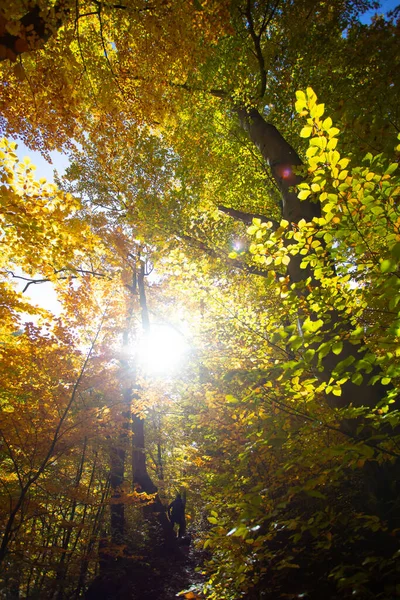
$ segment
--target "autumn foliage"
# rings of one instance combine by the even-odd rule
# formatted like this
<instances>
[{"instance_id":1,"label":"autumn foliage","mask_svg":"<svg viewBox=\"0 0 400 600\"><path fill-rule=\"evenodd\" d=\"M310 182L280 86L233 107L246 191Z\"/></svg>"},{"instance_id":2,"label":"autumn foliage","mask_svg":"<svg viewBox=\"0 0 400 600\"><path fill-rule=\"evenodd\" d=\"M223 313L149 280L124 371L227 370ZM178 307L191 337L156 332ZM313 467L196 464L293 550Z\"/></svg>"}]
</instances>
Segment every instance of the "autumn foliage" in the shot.
<instances>
[{"instance_id":1,"label":"autumn foliage","mask_svg":"<svg viewBox=\"0 0 400 600\"><path fill-rule=\"evenodd\" d=\"M365 24L362 15L372 4L359 0L271 2L195 0L36 2L18 1L0 11L1 124L0 161L0 404L0 563L0 594L6 598L171 598L176 596L217 600L269 598L395 598L400 594L398 580L400 418L398 394L400 344L399 78L398 11ZM181 569L184 553L171 531L164 509L179 490L186 499L186 526L192 542L191 568ZM55 148L68 154L70 167L52 183L36 177L32 160L20 156L18 139L48 159ZM160 333L168 329L185 342L180 363L166 361L177 351L171 337L163 351ZM59 304L50 310L44 300L36 304L29 297L32 288L56 292Z\"/></svg>"}]
</instances>

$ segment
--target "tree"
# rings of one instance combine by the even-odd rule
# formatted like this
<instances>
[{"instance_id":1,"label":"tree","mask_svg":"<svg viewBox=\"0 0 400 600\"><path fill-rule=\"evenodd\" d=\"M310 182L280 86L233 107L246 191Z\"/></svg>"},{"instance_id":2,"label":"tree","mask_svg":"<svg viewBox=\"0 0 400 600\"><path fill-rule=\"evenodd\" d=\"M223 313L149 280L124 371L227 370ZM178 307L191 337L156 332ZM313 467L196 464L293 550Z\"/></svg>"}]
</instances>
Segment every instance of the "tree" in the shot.
<instances>
[{"instance_id":1,"label":"tree","mask_svg":"<svg viewBox=\"0 0 400 600\"><path fill-rule=\"evenodd\" d=\"M392 594L396 492L392 481L398 472L397 432L398 416L393 402L397 373L397 327L389 321L397 315L397 296L389 297L397 286L398 245L395 162L387 158L396 140L398 73L389 65L398 52L395 22L377 19L367 28L356 20L368 2L311 3L305 0L282 4L250 1L218 5L156 3L152 6L93 3L66 8L55 26L57 36L42 37L43 48L21 55L22 65L3 65L8 85L2 90L7 129L43 151L71 146L74 139L82 144L69 173L68 191L81 196L80 216L98 241L88 251L95 268L80 267L76 250L70 256L75 275L93 273L100 287L105 276L126 286L128 236L145 243L181 303L195 304L194 314L210 312L206 333L211 355L203 357L199 380L194 384L195 409L188 435L196 435L196 451L187 443L194 485L199 487L195 459L208 476L198 496L213 506L207 543L215 554L209 565L209 597L234 598L271 578L271 595L284 592L288 569L299 570L289 593L296 595L312 576L306 564L312 564L327 587L314 593L334 593L329 581L336 581L345 594L371 594L383 580ZM75 316L82 330L91 310L91 289L79 286ZM339 525L351 509L352 520L344 537ZM335 545L345 553L345 566L341 569L334 554ZM8 14L7 20L25 19L33 9ZM368 145L386 154L362 158ZM295 109L307 118L299 135ZM62 256L53 279L69 266ZM372 40L382 41L377 51L366 54ZM13 47L25 32L11 32ZM217 443L229 456L229 461L212 447ZM13 102L17 84L20 91L20 107ZM310 86L328 103L325 110ZM352 121L359 112L363 115L355 128ZM328 572L322 563L336 565ZM322 507L328 498L331 510ZM236 575L226 584L230 571Z\"/></svg>"}]
</instances>

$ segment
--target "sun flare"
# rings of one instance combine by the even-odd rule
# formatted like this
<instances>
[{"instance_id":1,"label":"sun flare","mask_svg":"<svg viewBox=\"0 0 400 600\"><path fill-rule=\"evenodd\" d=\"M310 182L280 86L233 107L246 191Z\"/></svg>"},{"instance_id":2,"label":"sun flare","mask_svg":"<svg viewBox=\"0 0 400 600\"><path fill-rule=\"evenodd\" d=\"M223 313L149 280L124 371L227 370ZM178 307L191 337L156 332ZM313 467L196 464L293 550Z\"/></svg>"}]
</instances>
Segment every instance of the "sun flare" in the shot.
<instances>
[{"instance_id":1,"label":"sun flare","mask_svg":"<svg viewBox=\"0 0 400 600\"><path fill-rule=\"evenodd\" d=\"M139 354L139 361L145 372L155 374L166 374L177 369L182 362L188 350L188 345L183 335L169 325L153 325L151 331L145 335L140 345Z\"/></svg>"}]
</instances>

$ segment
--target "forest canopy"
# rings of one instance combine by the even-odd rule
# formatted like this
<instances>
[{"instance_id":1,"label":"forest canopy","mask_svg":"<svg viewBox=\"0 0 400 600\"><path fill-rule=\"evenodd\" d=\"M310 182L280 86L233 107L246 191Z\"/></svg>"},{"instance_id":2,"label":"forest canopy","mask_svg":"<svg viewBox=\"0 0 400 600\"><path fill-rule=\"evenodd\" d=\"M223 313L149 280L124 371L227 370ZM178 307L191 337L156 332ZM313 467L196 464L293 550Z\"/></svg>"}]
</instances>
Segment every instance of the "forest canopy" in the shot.
<instances>
[{"instance_id":1,"label":"forest canopy","mask_svg":"<svg viewBox=\"0 0 400 600\"><path fill-rule=\"evenodd\" d=\"M5 598L161 598L183 597L216 600L291 598L351 598L388 600L399 596L400 411L397 386L400 374L400 216L399 9L365 22L362 14L379 6L367 0L16 0L0 10L1 127L0 388L0 594ZM69 168L52 183L36 177L32 161L18 155L19 140L48 160L55 149L68 155ZM26 294L33 287L57 292L60 315L33 303ZM176 538L166 508L179 492L187 515Z\"/></svg>"}]
</instances>

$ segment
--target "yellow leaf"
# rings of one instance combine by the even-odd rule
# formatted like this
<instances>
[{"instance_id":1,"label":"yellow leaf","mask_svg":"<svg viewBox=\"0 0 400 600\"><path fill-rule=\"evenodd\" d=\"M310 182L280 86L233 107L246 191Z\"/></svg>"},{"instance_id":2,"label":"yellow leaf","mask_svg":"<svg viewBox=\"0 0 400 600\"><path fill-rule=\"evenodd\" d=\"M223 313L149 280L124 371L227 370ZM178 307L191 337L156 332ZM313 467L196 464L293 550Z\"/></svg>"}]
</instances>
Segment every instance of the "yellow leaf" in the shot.
<instances>
[{"instance_id":1,"label":"yellow leaf","mask_svg":"<svg viewBox=\"0 0 400 600\"><path fill-rule=\"evenodd\" d=\"M314 129L310 126L304 126L300 132L300 137L305 138L309 138L312 133L312 129Z\"/></svg>"}]
</instances>

